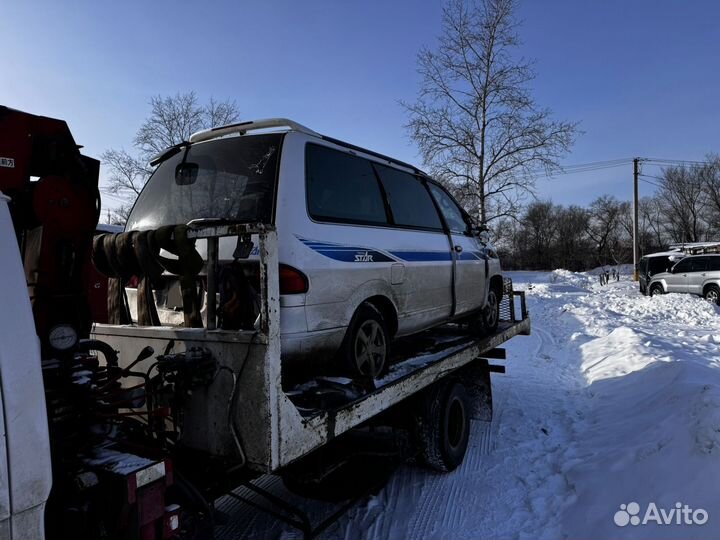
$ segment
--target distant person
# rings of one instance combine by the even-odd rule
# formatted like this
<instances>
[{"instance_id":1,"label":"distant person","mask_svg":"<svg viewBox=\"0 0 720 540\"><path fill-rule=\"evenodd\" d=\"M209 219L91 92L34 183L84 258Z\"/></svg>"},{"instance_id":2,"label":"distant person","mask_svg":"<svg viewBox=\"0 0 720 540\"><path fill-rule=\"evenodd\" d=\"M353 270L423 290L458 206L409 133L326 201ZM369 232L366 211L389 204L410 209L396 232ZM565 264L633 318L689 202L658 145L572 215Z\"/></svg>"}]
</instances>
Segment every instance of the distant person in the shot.
<instances>
[{"instance_id":1,"label":"distant person","mask_svg":"<svg viewBox=\"0 0 720 540\"><path fill-rule=\"evenodd\" d=\"M605 273L605 284L609 284L610 274L610 272L606 270Z\"/></svg>"},{"instance_id":2,"label":"distant person","mask_svg":"<svg viewBox=\"0 0 720 540\"><path fill-rule=\"evenodd\" d=\"M616 272L616 281L618 281L619 283L620 277L620 273L619 268Z\"/></svg>"}]
</instances>

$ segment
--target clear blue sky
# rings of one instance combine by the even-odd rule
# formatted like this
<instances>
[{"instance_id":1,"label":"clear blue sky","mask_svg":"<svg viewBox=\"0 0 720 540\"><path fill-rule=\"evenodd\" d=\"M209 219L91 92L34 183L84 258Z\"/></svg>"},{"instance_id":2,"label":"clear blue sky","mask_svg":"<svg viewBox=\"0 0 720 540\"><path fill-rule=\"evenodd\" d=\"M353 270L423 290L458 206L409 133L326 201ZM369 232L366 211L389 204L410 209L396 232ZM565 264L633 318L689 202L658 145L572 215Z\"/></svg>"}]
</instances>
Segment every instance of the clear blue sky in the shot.
<instances>
[{"instance_id":1,"label":"clear blue sky","mask_svg":"<svg viewBox=\"0 0 720 540\"><path fill-rule=\"evenodd\" d=\"M0 104L67 120L77 140L92 157L109 148L131 147L133 135L149 111L148 100L153 95L196 90L200 97L235 98L244 119L285 115L324 133L421 165L421 161L403 126L407 118L397 100L413 100L417 89L416 54L421 45L433 46L440 29L440 2L425 0L312 1L281 0L178 2L165 1L139 2L2 0L0 39L3 66L0 81ZM558 118L580 121L584 133L564 163L571 164L636 156L701 160L707 152L720 152L720 2L709 0L687 2L663 0L521 0L519 15L523 22L521 55L537 59L538 76L533 90L539 104L551 108ZM585 204L605 192L627 200L631 198L631 166L538 181L538 196L562 203ZM653 187L642 183L641 192L650 193ZM660 170L647 166L648 175Z\"/></svg>"}]
</instances>

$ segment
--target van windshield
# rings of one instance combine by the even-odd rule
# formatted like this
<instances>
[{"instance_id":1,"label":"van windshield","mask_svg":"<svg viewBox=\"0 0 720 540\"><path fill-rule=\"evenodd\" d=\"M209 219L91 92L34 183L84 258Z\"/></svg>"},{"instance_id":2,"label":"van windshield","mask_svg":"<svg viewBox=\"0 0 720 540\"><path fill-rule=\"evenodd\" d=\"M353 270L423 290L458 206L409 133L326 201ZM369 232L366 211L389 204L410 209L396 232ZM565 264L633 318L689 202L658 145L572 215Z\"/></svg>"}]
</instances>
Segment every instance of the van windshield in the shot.
<instances>
[{"instance_id":1,"label":"van windshield","mask_svg":"<svg viewBox=\"0 0 720 540\"><path fill-rule=\"evenodd\" d=\"M272 133L259 135L226 138L195 144L162 162L150 178L140 195L127 221L126 230L139 230L154 229L166 225L185 224L194 219L214 218L240 222L254 222L271 223L277 171L282 134Z\"/></svg>"}]
</instances>

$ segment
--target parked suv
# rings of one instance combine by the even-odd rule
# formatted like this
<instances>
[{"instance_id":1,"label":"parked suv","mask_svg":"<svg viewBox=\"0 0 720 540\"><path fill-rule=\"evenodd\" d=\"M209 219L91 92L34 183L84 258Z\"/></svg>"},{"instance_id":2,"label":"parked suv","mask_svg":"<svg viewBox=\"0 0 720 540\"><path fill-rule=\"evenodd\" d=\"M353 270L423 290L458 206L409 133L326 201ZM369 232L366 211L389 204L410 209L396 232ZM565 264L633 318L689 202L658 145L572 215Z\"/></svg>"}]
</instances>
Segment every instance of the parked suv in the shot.
<instances>
[{"instance_id":1,"label":"parked suv","mask_svg":"<svg viewBox=\"0 0 720 540\"><path fill-rule=\"evenodd\" d=\"M699 295L715 303L719 303L720 295L720 255L696 255L685 257L673 266L669 272L665 272L654 275L649 285L650 295L660 294L673 292L694 294Z\"/></svg>"},{"instance_id":2,"label":"parked suv","mask_svg":"<svg viewBox=\"0 0 720 540\"><path fill-rule=\"evenodd\" d=\"M493 246L478 234L470 217L445 189L425 173L406 163L317 133L285 118L237 124L197 133L185 144L169 150L158 158L159 165L139 197L127 223L127 230L141 230L205 219L275 224L279 243L281 311L281 341L284 360L338 356L355 375L377 377L386 368L390 341L451 321L480 321L489 332L497 327L503 286L500 263ZM156 293L162 319L169 322L182 304L175 279L167 279ZM232 261L236 242L230 238L220 243L220 260ZM238 258L237 263L251 268L253 252L248 259ZM204 244L198 243L198 250L204 254Z\"/></svg>"},{"instance_id":3,"label":"parked suv","mask_svg":"<svg viewBox=\"0 0 720 540\"><path fill-rule=\"evenodd\" d=\"M666 272L677 262L686 256L680 249L673 249L668 251L653 253L643 256L638 263L639 287L641 293L645 295L649 294L649 290L648 285L655 274Z\"/></svg>"}]
</instances>

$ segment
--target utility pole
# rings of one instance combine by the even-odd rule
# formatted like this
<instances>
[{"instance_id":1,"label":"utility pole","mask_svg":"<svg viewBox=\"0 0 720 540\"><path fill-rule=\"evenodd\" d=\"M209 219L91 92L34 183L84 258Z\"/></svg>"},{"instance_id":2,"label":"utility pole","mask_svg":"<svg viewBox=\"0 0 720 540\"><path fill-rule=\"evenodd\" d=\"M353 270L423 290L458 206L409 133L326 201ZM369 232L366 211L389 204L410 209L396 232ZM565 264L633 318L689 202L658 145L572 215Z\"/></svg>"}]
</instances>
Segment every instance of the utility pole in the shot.
<instances>
[{"instance_id":1,"label":"utility pole","mask_svg":"<svg viewBox=\"0 0 720 540\"><path fill-rule=\"evenodd\" d=\"M633 209L633 266L633 280L637 282L639 278L638 271L639 241L639 190L638 186L639 176L639 158L633 158L633 165L634 188Z\"/></svg>"}]
</instances>

